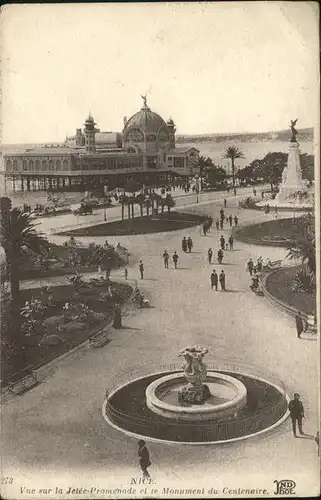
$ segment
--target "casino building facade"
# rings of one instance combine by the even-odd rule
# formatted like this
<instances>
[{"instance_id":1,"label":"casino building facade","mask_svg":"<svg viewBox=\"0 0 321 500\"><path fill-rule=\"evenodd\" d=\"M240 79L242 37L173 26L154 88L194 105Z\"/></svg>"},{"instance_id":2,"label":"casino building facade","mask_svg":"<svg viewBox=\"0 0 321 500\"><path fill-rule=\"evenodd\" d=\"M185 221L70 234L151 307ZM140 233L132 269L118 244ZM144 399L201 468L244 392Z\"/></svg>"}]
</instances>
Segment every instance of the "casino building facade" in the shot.
<instances>
[{"instance_id":1,"label":"casino building facade","mask_svg":"<svg viewBox=\"0 0 321 500\"><path fill-rule=\"evenodd\" d=\"M122 133L102 132L97 128L93 117L89 115L85 122L83 130L77 128L75 136L67 137L62 146L47 146L4 155L4 172L6 185L12 183L12 190L45 190L49 189L70 190L85 190L106 186L110 189L124 186L129 180L134 179L145 185L162 184L175 177L185 178L199 173L198 159L199 151L192 147L175 147L175 125L172 119L166 121L148 107L146 97L143 97L143 107L129 119L124 118L124 127Z\"/></svg>"}]
</instances>

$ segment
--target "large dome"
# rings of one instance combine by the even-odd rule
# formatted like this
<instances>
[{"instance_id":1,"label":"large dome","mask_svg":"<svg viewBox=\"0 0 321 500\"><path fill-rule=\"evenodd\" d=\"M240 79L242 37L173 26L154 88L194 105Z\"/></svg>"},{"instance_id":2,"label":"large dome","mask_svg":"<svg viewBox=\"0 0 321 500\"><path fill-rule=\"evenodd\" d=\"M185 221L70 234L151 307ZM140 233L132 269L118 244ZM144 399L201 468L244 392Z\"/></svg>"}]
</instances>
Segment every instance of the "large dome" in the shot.
<instances>
[{"instance_id":1,"label":"large dome","mask_svg":"<svg viewBox=\"0 0 321 500\"><path fill-rule=\"evenodd\" d=\"M125 125L123 132L125 135L129 129L136 128L140 129L143 133L152 133L156 134L163 127L167 132L167 126L165 121L158 114L154 112L145 104L142 109L129 118Z\"/></svg>"}]
</instances>

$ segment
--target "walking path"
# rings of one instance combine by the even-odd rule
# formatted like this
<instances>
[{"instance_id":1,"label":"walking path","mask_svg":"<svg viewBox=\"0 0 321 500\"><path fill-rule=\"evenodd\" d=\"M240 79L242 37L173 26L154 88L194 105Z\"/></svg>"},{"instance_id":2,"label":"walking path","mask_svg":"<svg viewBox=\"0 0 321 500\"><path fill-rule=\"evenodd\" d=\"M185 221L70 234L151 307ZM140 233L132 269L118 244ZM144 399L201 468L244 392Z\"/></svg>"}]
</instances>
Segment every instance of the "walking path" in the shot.
<instances>
[{"instance_id":1,"label":"walking path","mask_svg":"<svg viewBox=\"0 0 321 500\"><path fill-rule=\"evenodd\" d=\"M222 266L207 263L207 248L217 249L220 232L213 228L207 237L201 236L198 228L149 235L108 238L127 247L134 256L129 265L129 278L138 280L140 289L153 306L149 309L131 309L124 318L122 330L111 330L109 344L100 350L87 348L76 352L60 363L59 370L43 383L21 396L15 397L3 406L2 423L3 474L8 475L15 469L17 485L32 484L32 474L42 475L44 488L53 485L106 487L112 483L129 488L131 477L140 476L137 458L137 441L110 427L103 419L101 409L105 389L126 371L143 369L144 363L153 364L155 368L175 358L179 350L186 345L198 343L210 347L209 362L229 362L254 365L277 373L284 382L288 393L299 392L306 410L305 432L312 437L317 429L318 390L317 385L317 342L297 339L292 318L277 310L262 297L258 297L249 290L249 277L244 265L250 256L283 256L283 249L251 246L235 240L234 251L228 252ZM289 421L272 432L243 441L217 446L185 446L148 443L152 464L150 471L158 487L188 487L191 481L199 483L206 488L221 488L235 485L235 477L239 474L237 486L267 488L272 495L275 488L273 481L287 478L297 481L296 493L304 492L304 485L314 485L318 469L317 447L312 439L293 439ZM227 292L210 291L210 278L211 269L225 270ZM240 210L232 203L226 210L238 213L241 223L262 220L264 213ZM179 269L164 269L161 255L166 247L170 257L175 249L180 256ZM194 239L194 250L192 254L182 254L181 238L189 235ZM215 219L218 214L221 202L199 205L199 210L206 210ZM141 257L145 267L145 279L140 281L137 263ZM96 243L106 238L95 238ZM81 238L85 242L94 238Z\"/></svg>"}]
</instances>

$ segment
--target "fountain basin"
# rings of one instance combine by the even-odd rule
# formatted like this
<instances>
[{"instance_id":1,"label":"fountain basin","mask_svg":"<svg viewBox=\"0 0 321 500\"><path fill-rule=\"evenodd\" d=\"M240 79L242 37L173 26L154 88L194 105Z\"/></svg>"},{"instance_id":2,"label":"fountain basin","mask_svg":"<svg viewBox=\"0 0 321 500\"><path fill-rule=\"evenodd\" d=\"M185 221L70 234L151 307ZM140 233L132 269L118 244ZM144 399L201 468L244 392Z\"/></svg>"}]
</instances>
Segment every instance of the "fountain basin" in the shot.
<instances>
[{"instance_id":1,"label":"fountain basin","mask_svg":"<svg viewBox=\"0 0 321 500\"><path fill-rule=\"evenodd\" d=\"M239 380L226 374L214 372L208 372L204 383L209 387L212 396L201 404L182 405L178 403L177 394L186 384L186 379L183 373L175 373L159 378L150 384L146 389L145 393L147 406L151 411L168 419L190 421L203 421L234 417L236 413L246 405L247 401L247 390L244 384Z\"/></svg>"}]
</instances>

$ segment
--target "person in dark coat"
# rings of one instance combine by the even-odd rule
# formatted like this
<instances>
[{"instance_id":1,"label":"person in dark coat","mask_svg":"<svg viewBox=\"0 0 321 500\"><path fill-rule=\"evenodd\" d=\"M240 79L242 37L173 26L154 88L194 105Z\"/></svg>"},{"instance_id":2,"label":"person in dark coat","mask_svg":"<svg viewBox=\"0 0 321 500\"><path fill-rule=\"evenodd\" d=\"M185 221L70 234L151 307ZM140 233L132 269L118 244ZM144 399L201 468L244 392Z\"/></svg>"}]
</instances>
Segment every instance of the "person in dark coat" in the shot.
<instances>
[{"instance_id":1,"label":"person in dark coat","mask_svg":"<svg viewBox=\"0 0 321 500\"><path fill-rule=\"evenodd\" d=\"M193 247L193 242L191 237L188 237L187 241L187 245L189 253L190 253Z\"/></svg>"},{"instance_id":2,"label":"person in dark coat","mask_svg":"<svg viewBox=\"0 0 321 500\"><path fill-rule=\"evenodd\" d=\"M230 250L233 250L234 240L233 236L231 234L228 241L229 242Z\"/></svg>"},{"instance_id":3,"label":"person in dark coat","mask_svg":"<svg viewBox=\"0 0 321 500\"><path fill-rule=\"evenodd\" d=\"M150 458L148 448L147 450L146 444L144 440L139 440L138 443L138 454L140 466L143 473L143 477L146 478L150 478L150 476L147 470L147 468L151 466Z\"/></svg>"},{"instance_id":4,"label":"person in dark coat","mask_svg":"<svg viewBox=\"0 0 321 500\"><path fill-rule=\"evenodd\" d=\"M186 237L183 237L182 244L182 250L185 252L187 252L187 242Z\"/></svg>"},{"instance_id":5,"label":"person in dark coat","mask_svg":"<svg viewBox=\"0 0 321 500\"><path fill-rule=\"evenodd\" d=\"M294 394L294 399L293 399L289 402L288 407L290 413L290 417L292 421L292 427L294 436L297 437L296 430L296 423L298 423L298 426L300 434L303 435L304 433L302 427L302 419L305 418L304 412L304 408L302 403L300 400L300 395L297 393Z\"/></svg>"},{"instance_id":6,"label":"person in dark coat","mask_svg":"<svg viewBox=\"0 0 321 500\"><path fill-rule=\"evenodd\" d=\"M142 261L140 260L139 266L140 276L141 274L141 279L145 278L144 277L144 266Z\"/></svg>"},{"instance_id":7,"label":"person in dark coat","mask_svg":"<svg viewBox=\"0 0 321 500\"><path fill-rule=\"evenodd\" d=\"M223 230L224 223L224 219L220 219L219 224L220 225L220 229Z\"/></svg>"},{"instance_id":8,"label":"person in dark coat","mask_svg":"<svg viewBox=\"0 0 321 500\"><path fill-rule=\"evenodd\" d=\"M297 333L297 337L300 338L301 338L301 335L304 329L304 325L303 321L300 310L297 315L295 317Z\"/></svg>"},{"instance_id":9,"label":"person in dark coat","mask_svg":"<svg viewBox=\"0 0 321 500\"><path fill-rule=\"evenodd\" d=\"M238 218L236 214L234 217L234 220L235 226L238 226Z\"/></svg>"},{"instance_id":10,"label":"person in dark coat","mask_svg":"<svg viewBox=\"0 0 321 500\"><path fill-rule=\"evenodd\" d=\"M252 276L254 268L254 264L252 259L250 258L248 262L247 263L247 268L249 272L250 276Z\"/></svg>"},{"instance_id":11,"label":"person in dark coat","mask_svg":"<svg viewBox=\"0 0 321 500\"><path fill-rule=\"evenodd\" d=\"M224 270L222 270L219 276L220 286L221 284L221 290L224 291L226 290L225 279L225 274Z\"/></svg>"},{"instance_id":12,"label":"person in dark coat","mask_svg":"<svg viewBox=\"0 0 321 500\"><path fill-rule=\"evenodd\" d=\"M225 215L224 210L222 207L220 210L220 219L223 220L225 219Z\"/></svg>"},{"instance_id":13,"label":"person in dark coat","mask_svg":"<svg viewBox=\"0 0 321 500\"><path fill-rule=\"evenodd\" d=\"M213 268L213 270L210 277L211 283L211 289L215 288L216 292L217 291L218 283L218 276L215 270Z\"/></svg>"},{"instance_id":14,"label":"person in dark coat","mask_svg":"<svg viewBox=\"0 0 321 500\"><path fill-rule=\"evenodd\" d=\"M177 265L179 257L178 256L176 251L175 251L172 257L172 259L174 263L174 268L177 269Z\"/></svg>"},{"instance_id":15,"label":"person in dark coat","mask_svg":"<svg viewBox=\"0 0 321 500\"><path fill-rule=\"evenodd\" d=\"M225 209L227 205L227 201L225 197L224 199L224 205Z\"/></svg>"},{"instance_id":16,"label":"person in dark coat","mask_svg":"<svg viewBox=\"0 0 321 500\"><path fill-rule=\"evenodd\" d=\"M210 265L211 263L213 254L213 250L210 248L209 248L207 253L208 257L208 261Z\"/></svg>"},{"instance_id":17,"label":"person in dark coat","mask_svg":"<svg viewBox=\"0 0 321 500\"><path fill-rule=\"evenodd\" d=\"M221 264L224 257L224 252L222 248L220 248L217 253L217 259L219 263L220 264Z\"/></svg>"},{"instance_id":18,"label":"person in dark coat","mask_svg":"<svg viewBox=\"0 0 321 500\"><path fill-rule=\"evenodd\" d=\"M230 227L232 227L233 219L232 215L230 214L229 218L228 216Z\"/></svg>"},{"instance_id":19,"label":"person in dark coat","mask_svg":"<svg viewBox=\"0 0 321 500\"><path fill-rule=\"evenodd\" d=\"M225 239L223 235L221 235L220 240L220 245L223 250L225 250Z\"/></svg>"},{"instance_id":20,"label":"person in dark coat","mask_svg":"<svg viewBox=\"0 0 321 500\"><path fill-rule=\"evenodd\" d=\"M163 254L164 267L167 269L168 269L169 255L166 249Z\"/></svg>"}]
</instances>

